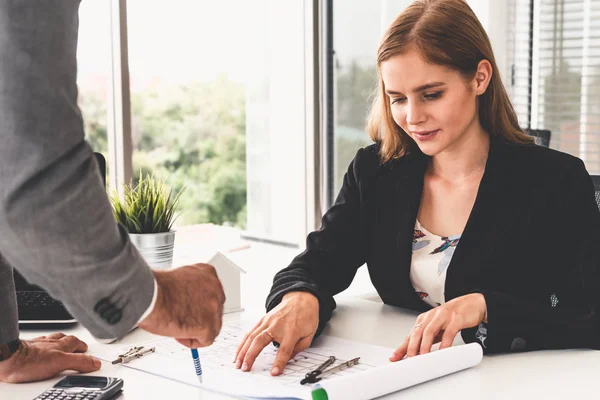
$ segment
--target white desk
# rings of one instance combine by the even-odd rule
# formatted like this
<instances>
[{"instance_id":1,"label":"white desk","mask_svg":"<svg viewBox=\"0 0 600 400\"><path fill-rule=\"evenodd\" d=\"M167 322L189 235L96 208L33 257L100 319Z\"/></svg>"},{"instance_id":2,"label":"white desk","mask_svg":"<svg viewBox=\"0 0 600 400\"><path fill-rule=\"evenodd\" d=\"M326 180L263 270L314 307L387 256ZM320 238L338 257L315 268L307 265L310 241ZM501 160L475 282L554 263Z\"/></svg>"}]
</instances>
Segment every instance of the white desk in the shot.
<instances>
[{"instance_id":1,"label":"white desk","mask_svg":"<svg viewBox=\"0 0 600 400\"><path fill-rule=\"evenodd\" d=\"M433 381L384 397L390 399L434 398L447 400L482 399L536 399L597 398L600 392L598 376L600 369L600 352L591 350L566 350L486 356L478 367ZM344 298L339 301L338 309L325 331L328 335L394 348L399 344L406 333L413 325L416 314L360 298ZM129 400L138 399L224 399L228 397L123 367L104 363L103 368L95 374L122 377L125 382L125 389L121 399ZM53 384L57 379L44 382L18 385L0 384L0 399L31 399ZM83 327L76 327L66 332L78 336L84 340L92 340ZM138 330L124 341L134 343L149 334ZM244 313L226 316L227 321L241 318ZM40 333L26 332L22 337L31 338Z\"/></svg>"},{"instance_id":2,"label":"white desk","mask_svg":"<svg viewBox=\"0 0 600 400\"><path fill-rule=\"evenodd\" d=\"M385 399L434 399L438 400L495 399L501 400L512 399L595 399L600 397L600 351L586 350L555 351L485 356L481 364L475 368L420 385L385 397ZM338 307L324 334L374 344L396 349L413 325L417 314L348 295L357 296L374 291L366 270L361 268L350 288L336 298ZM298 250L253 243L251 250L232 253L229 257L249 272L242 276L242 299L246 312L234 315L226 315L225 320L244 318L257 319L264 313L264 301L272 282L273 275L282 268L297 254ZM104 363L102 369L94 375L118 376L125 380L125 390L119 400L171 399L220 400L228 397L124 367ZM42 382L17 385L0 384L0 400L32 399L56 382L58 378ZM82 326L64 331L90 343L93 339ZM140 329L123 340L136 344L147 334ZM49 333L25 331L21 336L26 339ZM175 265L180 265L190 260L176 260Z\"/></svg>"}]
</instances>

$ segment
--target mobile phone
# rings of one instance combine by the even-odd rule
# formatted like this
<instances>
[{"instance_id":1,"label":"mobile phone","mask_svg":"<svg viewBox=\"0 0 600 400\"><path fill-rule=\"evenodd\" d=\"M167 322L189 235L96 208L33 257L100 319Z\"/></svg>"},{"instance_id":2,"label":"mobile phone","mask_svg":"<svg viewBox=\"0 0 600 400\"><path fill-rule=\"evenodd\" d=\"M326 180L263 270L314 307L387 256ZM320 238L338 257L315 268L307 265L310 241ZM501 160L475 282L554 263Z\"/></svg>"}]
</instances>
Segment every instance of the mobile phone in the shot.
<instances>
[{"instance_id":1,"label":"mobile phone","mask_svg":"<svg viewBox=\"0 0 600 400\"><path fill-rule=\"evenodd\" d=\"M95 376L71 375L65 377L55 384L54 386L38 396L34 400L67 400L104 400L111 399L120 393L123 387L123 380L118 378Z\"/></svg>"}]
</instances>

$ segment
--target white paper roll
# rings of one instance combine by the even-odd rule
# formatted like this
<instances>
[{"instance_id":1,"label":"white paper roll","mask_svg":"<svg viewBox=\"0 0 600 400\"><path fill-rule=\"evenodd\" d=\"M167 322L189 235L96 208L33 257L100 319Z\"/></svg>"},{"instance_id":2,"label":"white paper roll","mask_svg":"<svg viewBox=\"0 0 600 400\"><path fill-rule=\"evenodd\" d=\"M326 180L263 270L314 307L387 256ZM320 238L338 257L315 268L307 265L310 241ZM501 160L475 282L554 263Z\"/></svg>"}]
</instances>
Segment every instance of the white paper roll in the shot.
<instances>
[{"instance_id":1,"label":"white paper roll","mask_svg":"<svg viewBox=\"0 0 600 400\"><path fill-rule=\"evenodd\" d=\"M437 378L472 367L480 363L483 355L481 346L475 342L467 345L456 346L406 359L363 372L359 375L347 376L320 382L321 386L325 389L330 400L364 400L371 399L391 393Z\"/></svg>"}]
</instances>

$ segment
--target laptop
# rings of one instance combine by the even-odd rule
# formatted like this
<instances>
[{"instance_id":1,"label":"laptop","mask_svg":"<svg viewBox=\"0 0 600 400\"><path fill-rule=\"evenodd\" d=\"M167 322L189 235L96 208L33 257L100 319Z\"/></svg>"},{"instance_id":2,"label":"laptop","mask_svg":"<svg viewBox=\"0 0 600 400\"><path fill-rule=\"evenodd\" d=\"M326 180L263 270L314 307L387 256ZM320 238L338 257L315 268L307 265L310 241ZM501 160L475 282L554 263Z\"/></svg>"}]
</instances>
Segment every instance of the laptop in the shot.
<instances>
[{"instance_id":1,"label":"laptop","mask_svg":"<svg viewBox=\"0 0 600 400\"><path fill-rule=\"evenodd\" d=\"M16 287L18 308L19 322L21 328L54 325L60 326L73 324L77 322L75 318L70 314L61 302L51 297L43 288L29 283L23 276L13 269L14 279ZM106 188L106 162L104 157L98 153L93 153L99 166L104 185ZM0 256L0 262L4 261Z\"/></svg>"}]
</instances>

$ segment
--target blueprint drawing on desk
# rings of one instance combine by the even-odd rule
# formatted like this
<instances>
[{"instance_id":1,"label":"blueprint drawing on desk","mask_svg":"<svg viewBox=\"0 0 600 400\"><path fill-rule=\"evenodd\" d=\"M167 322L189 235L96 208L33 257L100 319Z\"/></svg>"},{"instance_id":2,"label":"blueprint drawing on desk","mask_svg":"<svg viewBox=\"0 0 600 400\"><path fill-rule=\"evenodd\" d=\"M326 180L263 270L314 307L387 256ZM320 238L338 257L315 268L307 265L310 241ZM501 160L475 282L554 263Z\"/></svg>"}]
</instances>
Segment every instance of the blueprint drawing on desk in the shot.
<instances>
[{"instance_id":1,"label":"blueprint drawing on desk","mask_svg":"<svg viewBox=\"0 0 600 400\"><path fill-rule=\"evenodd\" d=\"M333 367L359 356L359 364L336 373L318 383L327 390L330 399L342 398L347 399L373 398L375 393L357 392L356 378L372 384L374 379L383 383L370 390L381 390L386 380L394 383L381 394L389 393L421 382L475 365L481 360L481 348L477 344L461 346L436 352L391 364L388 359L394 349L360 343L324 335L315 340L309 349L298 354L287 364L283 374L274 378L269 374L278 348L268 345L257 358L251 371L245 372L235 368L234 360L235 352L245 333L253 324L241 322L235 322L224 325L219 335L210 347L198 349L203 371L203 383L199 384L194 368L190 350L171 338L155 337L145 342L135 343L136 346L154 347L157 351L123 365L124 366L217 392L243 398L287 398L310 399L313 385L300 385L300 380L331 356L337 357ZM121 344L106 345L96 343L89 346L88 353L107 361L112 361L131 347ZM401 377L409 371L410 378ZM450 365L440 367L439 362Z\"/></svg>"}]
</instances>

